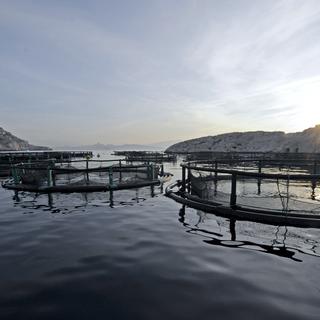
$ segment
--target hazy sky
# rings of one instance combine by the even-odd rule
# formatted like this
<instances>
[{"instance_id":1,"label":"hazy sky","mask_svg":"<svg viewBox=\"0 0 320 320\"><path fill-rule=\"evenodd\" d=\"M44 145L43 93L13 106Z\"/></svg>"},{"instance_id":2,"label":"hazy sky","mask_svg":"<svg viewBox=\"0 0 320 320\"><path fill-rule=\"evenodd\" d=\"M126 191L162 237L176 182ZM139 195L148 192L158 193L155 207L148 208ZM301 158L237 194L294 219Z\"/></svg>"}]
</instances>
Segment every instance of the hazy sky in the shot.
<instances>
[{"instance_id":1,"label":"hazy sky","mask_svg":"<svg viewBox=\"0 0 320 320\"><path fill-rule=\"evenodd\" d=\"M0 0L0 126L36 144L55 145L102 143L148 143L160 141L184 139L232 131L265 130L299 131L320 122L320 0L302 0L296 1L220 0L196 1L134 0L120 1L47 0L30 1Z\"/></svg>"}]
</instances>

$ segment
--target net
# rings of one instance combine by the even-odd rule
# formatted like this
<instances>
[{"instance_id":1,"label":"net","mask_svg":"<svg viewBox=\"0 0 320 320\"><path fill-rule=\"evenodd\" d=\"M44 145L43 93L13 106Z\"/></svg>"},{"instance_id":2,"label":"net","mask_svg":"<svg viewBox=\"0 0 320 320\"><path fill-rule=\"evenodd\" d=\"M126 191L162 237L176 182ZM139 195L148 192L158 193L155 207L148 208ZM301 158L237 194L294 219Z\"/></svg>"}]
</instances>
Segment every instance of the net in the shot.
<instances>
[{"instance_id":1,"label":"net","mask_svg":"<svg viewBox=\"0 0 320 320\"><path fill-rule=\"evenodd\" d=\"M202 199L220 203L226 205L230 205L232 189L232 175L235 174L235 185L236 205L254 209L272 210L284 212L314 214L320 215L320 201L319 178L318 176L310 174L310 168L303 166L283 165L269 165L259 169L255 164L238 163L235 165L222 165L215 171L206 171L213 166L206 164L199 164L191 169L189 169L188 180L190 193L197 196Z\"/></svg>"},{"instance_id":2,"label":"net","mask_svg":"<svg viewBox=\"0 0 320 320\"><path fill-rule=\"evenodd\" d=\"M119 187L124 188L128 185L132 186L141 184L145 184L157 182L160 168L152 164L143 164L135 165L124 163L120 160L88 160L82 161L56 162L49 161L14 165L12 168L12 178L11 184L6 184L13 188L26 190L31 189L50 187L59 191L59 188L67 188L71 191L80 187L89 187L98 187L115 188Z\"/></svg>"}]
</instances>

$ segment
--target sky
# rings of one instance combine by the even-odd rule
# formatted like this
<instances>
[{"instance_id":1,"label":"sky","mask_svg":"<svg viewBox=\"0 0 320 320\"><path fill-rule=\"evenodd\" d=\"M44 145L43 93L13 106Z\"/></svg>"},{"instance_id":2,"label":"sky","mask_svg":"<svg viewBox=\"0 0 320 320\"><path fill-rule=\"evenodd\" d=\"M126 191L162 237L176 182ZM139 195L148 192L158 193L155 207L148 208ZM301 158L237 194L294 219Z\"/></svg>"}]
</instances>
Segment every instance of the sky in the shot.
<instances>
[{"instance_id":1,"label":"sky","mask_svg":"<svg viewBox=\"0 0 320 320\"><path fill-rule=\"evenodd\" d=\"M320 123L320 0L270 0L266 1L248 0L116 0L112 1L104 0L44 0L32 1L0 0L0 126L34 144L57 146L102 143L137 143L144 144L170 140L181 140L235 131L251 131L255 130L296 132Z\"/></svg>"}]
</instances>

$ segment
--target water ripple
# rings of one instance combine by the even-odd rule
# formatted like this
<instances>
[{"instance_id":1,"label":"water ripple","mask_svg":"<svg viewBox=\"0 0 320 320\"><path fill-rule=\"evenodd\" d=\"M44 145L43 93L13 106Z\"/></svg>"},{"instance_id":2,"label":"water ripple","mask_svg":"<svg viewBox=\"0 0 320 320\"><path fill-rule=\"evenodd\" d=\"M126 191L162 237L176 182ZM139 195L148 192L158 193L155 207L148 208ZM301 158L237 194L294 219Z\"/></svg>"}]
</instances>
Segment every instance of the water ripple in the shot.
<instances>
[{"instance_id":1,"label":"water ripple","mask_svg":"<svg viewBox=\"0 0 320 320\"><path fill-rule=\"evenodd\" d=\"M180 206L162 195L160 190L156 189L154 197L148 187L138 190L115 193L111 200L108 193L89 194L55 195L50 199L47 195L30 195L26 193L13 200L13 193L4 190L0 190L0 273L1 277L0 300L1 319L89 319L195 319L319 319L320 312L319 253L319 234L317 230L267 226L243 221L233 221Z\"/></svg>"}]
</instances>

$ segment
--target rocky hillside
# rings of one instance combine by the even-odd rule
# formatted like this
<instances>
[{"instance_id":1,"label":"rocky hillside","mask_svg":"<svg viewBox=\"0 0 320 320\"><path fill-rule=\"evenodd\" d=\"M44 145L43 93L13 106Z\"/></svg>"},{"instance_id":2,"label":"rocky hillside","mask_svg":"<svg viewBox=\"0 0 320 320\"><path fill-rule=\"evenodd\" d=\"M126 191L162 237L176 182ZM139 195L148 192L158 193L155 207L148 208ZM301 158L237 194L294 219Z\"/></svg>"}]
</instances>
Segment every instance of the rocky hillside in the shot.
<instances>
[{"instance_id":1,"label":"rocky hillside","mask_svg":"<svg viewBox=\"0 0 320 320\"><path fill-rule=\"evenodd\" d=\"M49 148L47 147L31 145L26 141L19 138L13 135L9 132L0 127L0 151L14 151L35 150L48 150Z\"/></svg>"},{"instance_id":2,"label":"rocky hillside","mask_svg":"<svg viewBox=\"0 0 320 320\"><path fill-rule=\"evenodd\" d=\"M227 152L231 151L236 152L246 152L244 151L254 152L320 152L320 125L317 125L313 128L307 129L301 132L291 133L285 133L280 131L272 132L259 131L247 132L236 132L198 138L185 141L175 144L169 147L165 152L195 152L206 151Z\"/></svg>"}]
</instances>

